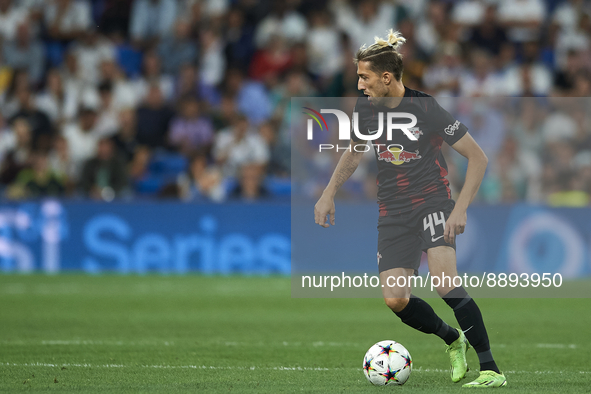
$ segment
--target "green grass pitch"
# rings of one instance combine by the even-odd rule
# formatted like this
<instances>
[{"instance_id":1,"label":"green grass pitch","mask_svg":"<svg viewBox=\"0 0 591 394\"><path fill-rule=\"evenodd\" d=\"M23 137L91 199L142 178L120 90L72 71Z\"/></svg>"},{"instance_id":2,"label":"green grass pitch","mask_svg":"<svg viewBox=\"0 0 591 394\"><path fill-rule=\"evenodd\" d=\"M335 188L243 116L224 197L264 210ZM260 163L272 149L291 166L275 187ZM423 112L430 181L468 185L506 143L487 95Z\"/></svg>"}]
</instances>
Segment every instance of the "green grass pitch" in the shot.
<instances>
[{"instance_id":1,"label":"green grass pitch","mask_svg":"<svg viewBox=\"0 0 591 394\"><path fill-rule=\"evenodd\" d=\"M416 393L455 393L466 391L450 381L444 344L436 336L421 334L405 326L377 299L291 299L289 278L204 277L200 276L92 276L74 275L47 276L0 275L0 392L176 393L181 392L292 393L381 393L385 392ZM591 391L591 316L589 299L480 299L479 303L489 330L493 353L508 379L508 386L497 390L516 393L581 393ZM413 358L413 372L405 386L372 387L366 380L361 369L363 355L372 344L385 338L399 341L408 348ZM457 325L451 310L439 299L429 299L432 306L447 322ZM476 377L478 366L476 354L470 349L468 379Z\"/></svg>"}]
</instances>

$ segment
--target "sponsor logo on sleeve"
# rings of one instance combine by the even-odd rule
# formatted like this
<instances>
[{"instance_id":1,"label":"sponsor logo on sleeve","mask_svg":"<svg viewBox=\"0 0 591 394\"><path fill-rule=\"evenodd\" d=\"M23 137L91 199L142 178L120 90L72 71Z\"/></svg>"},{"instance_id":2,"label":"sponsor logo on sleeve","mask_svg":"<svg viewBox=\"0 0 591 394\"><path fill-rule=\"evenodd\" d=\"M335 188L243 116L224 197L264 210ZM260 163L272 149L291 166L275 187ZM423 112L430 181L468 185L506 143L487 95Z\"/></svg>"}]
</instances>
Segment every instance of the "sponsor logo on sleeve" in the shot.
<instances>
[{"instance_id":1,"label":"sponsor logo on sleeve","mask_svg":"<svg viewBox=\"0 0 591 394\"><path fill-rule=\"evenodd\" d=\"M454 123L448 126L444 129L445 133L451 136L453 136L455 132L455 131L459 129L460 123L457 119Z\"/></svg>"}]
</instances>

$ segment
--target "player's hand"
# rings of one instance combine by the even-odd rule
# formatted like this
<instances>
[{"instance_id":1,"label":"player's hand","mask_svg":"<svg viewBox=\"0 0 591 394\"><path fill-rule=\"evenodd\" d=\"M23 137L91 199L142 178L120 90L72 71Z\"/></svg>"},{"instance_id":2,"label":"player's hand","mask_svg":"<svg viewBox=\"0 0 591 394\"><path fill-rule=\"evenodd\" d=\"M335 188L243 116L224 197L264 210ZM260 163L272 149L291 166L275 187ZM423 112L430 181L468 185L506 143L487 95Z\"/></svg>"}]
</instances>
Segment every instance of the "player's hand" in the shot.
<instances>
[{"instance_id":1,"label":"player's hand","mask_svg":"<svg viewBox=\"0 0 591 394\"><path fill-rule=\"evenodd\" d=\"M444 239L448 244L453 244L455 241L455 236L464 232L467 221L467 215L466 211L456 211L454 208L445 224Z\"/></svg>"},{"instance_id":2,"label":"player's hand","mask_svg":"<svg viewBox=\"0 0 591 394\"><path fill-rule=\"evenodd\" d=\"M330 224L335 225L335 208L334 199L330 197L323 194L320 198L316 204L314 209L315 223L325 228L329 227L329 223L327 223L327 214L329 217Z\"/></svg>"}]
</instances>

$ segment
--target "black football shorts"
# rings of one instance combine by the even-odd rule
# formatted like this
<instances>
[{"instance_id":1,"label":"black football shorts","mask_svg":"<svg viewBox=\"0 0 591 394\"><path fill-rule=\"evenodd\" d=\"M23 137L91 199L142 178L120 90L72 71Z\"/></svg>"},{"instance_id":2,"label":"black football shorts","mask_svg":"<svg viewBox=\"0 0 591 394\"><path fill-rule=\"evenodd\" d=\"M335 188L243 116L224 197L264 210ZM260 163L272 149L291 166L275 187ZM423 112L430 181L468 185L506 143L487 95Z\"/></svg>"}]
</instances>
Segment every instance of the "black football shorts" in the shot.
<instances>
[{"instance_id":1,"label":"black football shorts","mask_svg":"<svg viewBox=\"0 0 591 394\"><path fill-rule=\"evenodd\" d=\"M413 211L396 215L380 217L378 221L378 267L380 272L395 268L407 268L414 269L417 276L423 250L439 246L449 246L455 248L455 244L449 244L444 241L444 234L445 224L455 205L455 201L450 199L428 202Z\"/></svg>"}]
</instances>

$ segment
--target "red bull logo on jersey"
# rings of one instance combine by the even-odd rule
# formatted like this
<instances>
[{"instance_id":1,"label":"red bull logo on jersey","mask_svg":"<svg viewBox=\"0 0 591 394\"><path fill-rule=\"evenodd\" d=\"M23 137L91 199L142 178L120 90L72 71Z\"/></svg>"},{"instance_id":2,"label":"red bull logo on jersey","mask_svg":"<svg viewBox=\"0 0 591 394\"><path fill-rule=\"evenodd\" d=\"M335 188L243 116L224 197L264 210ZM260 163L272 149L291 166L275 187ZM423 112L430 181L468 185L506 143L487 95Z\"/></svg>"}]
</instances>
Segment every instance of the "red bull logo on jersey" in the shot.
<instances>
[{"instance_id":1,"label":"red bull logo on jersey","mask_svg":"<svg viewBox=\"0 0 591 394\"><path fill-rule=\"evenodd\" d=\"M418 140L421 135L423 135L423 132L417 127L413 127L408 129L408 131Z\"/></svg>"},{"instance_id":2,"label":"red bull logo on jersey","mask_svg":"<svg viewBox=\"0 0 591 394\"><path fill-rule=\"evenodd\" d=\"M420 155L418 149L413 152L405 151L402 145L390 145L387 150L378 153L378 160L382 160L388 163L391 163L395 165L400 165L404 163L408 163L412 160L422 159Z\"/></svg>"}]
</instances>

